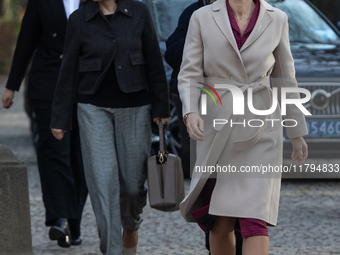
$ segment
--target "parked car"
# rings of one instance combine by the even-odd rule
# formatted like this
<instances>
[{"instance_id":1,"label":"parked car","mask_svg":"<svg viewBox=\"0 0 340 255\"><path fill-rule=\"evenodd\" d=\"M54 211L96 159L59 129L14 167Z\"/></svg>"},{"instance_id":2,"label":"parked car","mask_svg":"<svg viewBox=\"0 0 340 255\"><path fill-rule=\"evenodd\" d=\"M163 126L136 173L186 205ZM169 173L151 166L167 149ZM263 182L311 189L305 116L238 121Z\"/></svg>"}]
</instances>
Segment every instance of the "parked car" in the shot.
<instances>
[{"instance_id":1,"label":"parked car","mask_svg":"<svg viewBox=\"0 0 340 255\"><path fill-rule=\"evenodd\" d=\"M286 0L282 1L268 1L274 6L286 12L289 18L290 38L291 48L295 63L296 75L300 87L306 88L311 92L312 98L305 106L313 115L306 117L309 134L306 138L309 148L309 158L326 158L339 157L340 153L340 34L337 28L313 5L309 1L301 0ZM284 156L290 157L291 146L287 139L284 142Z\"/></svg>"},{"instance_id":2,"label":"parked car","mask_svg":"<svg viewBox=\"0 0 340 255\"><path fill-rule=\"evenodd\" d=\"M268 0L270 4L282 10L287 13L289 20L291 50L294 58L296 71L296 76L300 87L306 88L311 92L312 98L305 106L313 115L306 117L309 134L305 138L309 148L309 158L326 158L339 157L340 153L340 34L337 28L316 8L308 0ZM185 8L197 0L143 0L148 6L151 12L159 39L160 47L164 55L165 49L165 41L175 29L177 25L179 16ZM290 158L291 152L291 145L284 131L284 157ZM172 69L164 62L166 71L169 81Z\"/></svg>"}]
</instances>

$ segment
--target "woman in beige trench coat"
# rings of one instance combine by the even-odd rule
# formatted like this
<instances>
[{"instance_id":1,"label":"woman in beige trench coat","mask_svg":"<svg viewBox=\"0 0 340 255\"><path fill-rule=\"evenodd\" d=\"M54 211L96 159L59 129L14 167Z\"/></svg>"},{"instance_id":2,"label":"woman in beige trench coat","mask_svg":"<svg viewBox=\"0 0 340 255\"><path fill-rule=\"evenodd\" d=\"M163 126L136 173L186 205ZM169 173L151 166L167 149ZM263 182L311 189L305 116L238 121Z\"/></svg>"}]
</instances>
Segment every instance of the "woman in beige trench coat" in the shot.
<instances>
[{"instance_id":1,"label":"woman in beige trench coat","mask_svg":"<svg viewBox=\"0 0 340 255\"><path fill-rule=\"evenodd\" d=\"M205 167L218 166L232 166L237 172L216 172L216 183L211 196L209 214L218 216L210 233L210 243L212 255L227 254L235 254L233 233L236 219L245 218L262 220L269 226L276 226L277 220L281 179L281 172L269 173L240 173L241 168L256 166L260 167L265 166L280 167L282 163L282 119L286 120L283 124L288 126L287 131L293 146L292 160L296 163L302 163L308 156L307 146L302 136L307 135L307 131L304 114L298 107L292 104L286 106L286 114L282 115L279 105L275 111L264 116L255 115L247 108L247 94L252 92L253 106L259 110L268 110L275 101L273 88L277 88L279 101L281 88L296 88L295 70L289 43L288 18L286 14L263 0L259 0L260 8L256 23L250 35L239 50L228 18L227 1L232 9L235 17L239 19L238 25L243 33L249 22L249 14L253 9L253 0L217 0L213 4L201 8L192 15L185 44L178 86L181 99L183 103L183 112L189 135L197 141L197 156L189 193L180 205L181 214L189 222L195 222L192 212L203 206L202 190L211 173L204 171ZM268 254L269 244L268 236L253 236L244 239L243 254ZM229 90L221 88L218 84L234 85L245 94L244 115L233 114L233 99ZM209 89L204 84L214 87L222 102L215 105L209 96L204 100L200 89ZM206 103L207 115L199 115L202 101ZM288 93L287 98L300 99L299 93ZM223 120L224 125L219 124L213 125L215 119ZM239 123L232 126L230 123ZM258 123L264 123L261 127Z\"/></svg>"}]
</instances>

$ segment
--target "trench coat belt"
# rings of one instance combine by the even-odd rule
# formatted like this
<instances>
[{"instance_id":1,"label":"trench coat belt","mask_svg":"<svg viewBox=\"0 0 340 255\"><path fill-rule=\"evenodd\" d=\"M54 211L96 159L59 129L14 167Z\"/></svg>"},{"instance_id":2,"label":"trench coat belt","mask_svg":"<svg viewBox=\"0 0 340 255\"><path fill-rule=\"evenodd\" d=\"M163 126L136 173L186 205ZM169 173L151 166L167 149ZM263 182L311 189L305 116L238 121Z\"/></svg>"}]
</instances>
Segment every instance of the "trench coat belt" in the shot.
<instances>
[{"instance_id":1,"label":"trench coat belt","mask_svg":"<svg viewBox=\"0 0 340 255\"><path fill-rule=\"evenodd\" d=\"M266 109L269 109L272 103L272 91L270 87L270 80L268 77L264 78L252 83L248 84L241 83L231 80L218 78L206 77L203 82L213 87L217 90L229 90L222 88L216 88L216 84L222 84L235 85L246 95L248 88L252 88L252 93L262 93L262 97L265 103ZM204 165L211 166L216 164L230 135L232 129L229 125L225 125L219 124L214 128L217 132L214 139L209 151L206 155L205 159L201 162L203 166ZM251 127L257 129L254 135L250 137L243 140L239 140L232 143L235 150L243 150L248 148L256 144L259 140L265 128L268 115L266 116L258 116L257 119L261 119L265 123L260 127ZM223 105L216 118L217 119L223 119L228 120L228 124L232 120L234 124L238 115L233 115L233 110L231 104L232 94L228 93L226 98L224 100Z\"/></svg>"}]
</instances>

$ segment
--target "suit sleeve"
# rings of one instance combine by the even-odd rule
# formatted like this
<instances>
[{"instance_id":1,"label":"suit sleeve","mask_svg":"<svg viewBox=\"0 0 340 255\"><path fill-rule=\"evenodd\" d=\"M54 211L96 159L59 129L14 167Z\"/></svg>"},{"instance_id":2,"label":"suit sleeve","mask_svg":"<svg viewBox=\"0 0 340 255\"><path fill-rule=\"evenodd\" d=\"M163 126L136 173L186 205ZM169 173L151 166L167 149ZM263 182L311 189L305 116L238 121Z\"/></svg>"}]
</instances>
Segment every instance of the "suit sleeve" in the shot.
<instances>
[{"instance_id":1,"label":"suit sleeve","mask_svg":"<svg viewBox=\"0 0 340 255\"><path fill-rule=\"evenodd\" d=\"M157 36L152 20L149 10L145 6L146 18L145 26L144 28L142 37L143 43L143 53L145 60L145 67L148 84L150 99L151 97L152 114L153 118L158 117L166 118L170 116L169 94L165 72L162 58L160 50Z\"/></svg>"},{"instance_id":2,"label":"suit sleeve","mask_svg":"<svg viewBox=\"0 0 340 255\"><path fill-rule=\"evenodd\" d=\"M285 13L285 17L282 35L279 44L273 53L275 58L275 64L271 76L272 86L278 88L278 100L281 105L281 89L285 87L297 88L298 86L297 82L295 78L295 72L294 63L290 48L289 35L289 31L288 18ZM298 124L294 127L287 127L288 138L300 137L308 134L308 131L306 125L305 117L299 108L291 104L286 106L286 115L282 117L287 120L291 119L295 120ZM287 99L300 99L300 94L296 92L294 93L287 93ZM290 126L294 125L294 121L286 121L286 125Z\"/></svg>"},{"instance_id":3,"label":"suit sleeve","mask_svg":"<svg viewBox=\"0 0 340 255\"><path fill-rule=\"evenodd\" d=\"M64 55L54 95L53 103L52 107L51 128L61 129L66 130L72 130L73 96L75 92L78 68L78 60L80 52L80 42L79 38L80 22L78 22L80 17L76 10L70 17L68 22L65 40L64 49Z\"/></svg>"},{"instance_id":4,"label":"suit sleeve","mask_svg":"<svg viewBox=\"0 0 340 255\"><path fill-rule=\"evenodd\" d=\"M37 0L28 0L27 6L25 14L22 21L21 28L18 38L16 46L11 69L7 83L6 88L13 90L19 91L20 86L25 75L26 71L34 52L37 47L41 37L42 31L42 23L38 11L38 5Z\"/></svg>"},{"instance_id":5,"label":"suit sleeve","mask_svg":"<svg viewBox=\"0 0 340 255\"><path fill-rule=\"evenodd\" d=\"M198 81L203 82L203 45L202 41L199 21L198 17L197 12L194 12L192 16L190 21L183 52L183 58L179 75L178 76L178 89L183 106L183 116L188 113L193 112L198 113L198 103L200 96L200 90L195 87L203 86L197 83Z\"/></svg>"},{"instance_id":6,"label":"suit sleeve","mask_svg":"<svg viewBox=\"0 0 340 255\"><path fill-rule=\"evenodd\" d=\"M178 25L175 30L166 41L166 47L167 49L165 53L165 59L168 64L174 69L176 70L180 69L180 65L181 65L184 46L189 23L192 12L191 13L189 9L186 9L181 15L179 19Z\"/></svg>"}]
</instances>

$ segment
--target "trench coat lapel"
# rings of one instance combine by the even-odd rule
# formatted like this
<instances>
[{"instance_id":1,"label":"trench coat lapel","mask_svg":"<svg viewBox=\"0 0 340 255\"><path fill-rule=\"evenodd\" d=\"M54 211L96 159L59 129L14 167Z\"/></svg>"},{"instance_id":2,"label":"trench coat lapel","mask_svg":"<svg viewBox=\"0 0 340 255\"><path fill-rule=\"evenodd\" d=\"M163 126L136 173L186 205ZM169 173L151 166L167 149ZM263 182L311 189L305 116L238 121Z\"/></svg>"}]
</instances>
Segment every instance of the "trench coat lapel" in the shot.
<instances>
[{"instance_id":1,"label":"trench coat lapel","mask_svg":"<svg viewBox=\"0 0 340 255\"><path fill-rule=\"evenodd\" d=\"M59 33L64 37L65 37L67 24L67 19L65 10L63 2L63 0L49 0L52 10L53 15L55 19L59 29Z\"/></svg>"},{"instance_id":2,"label":"trench coat lapel","mask_svg":"<svg viewBox=\"0 0 340 255\"><path fill-rule=\"evenodd\" d=\"M218 0L212 4L213 17L218 26L230 43L235 51L238 55L240 60L243 64L242 58L235 39L229 20L229 18L226 6L226 0Z\"/></svg>"},{"instance_id":3,"label":"trench coat lapel","mask_svg":"<svg viewBox=\"0 0 340 255\"><path fill-rule=\"evenodd\" d=\"M265 30L271 22L272 20L270 13L273 9L272 6L271 6L264 1L263 0L259 0L261 5L260 8L259 16L253 30L241 48L240 51L241 52L251 45Z\"/></svg>"},{"instance_id":4,"label":"trench coat lapel","mask_svg":"<svg viewBox=\"0 0 340 255\"><path fill-rule=\"evenodd\" d=\"M218 0L212 4L213 17L215 21L238 55L242 63L243 63L242 57L240 53L251 45L265 30L271 22L272 18L269 12L273 11L273 7L267 3L263 0L259 0L261 5L260 10L259 16L254 28L250 35L239 51L229 20L229 18L226 6L226 0Z\"/></svg>"}]
</instances>

